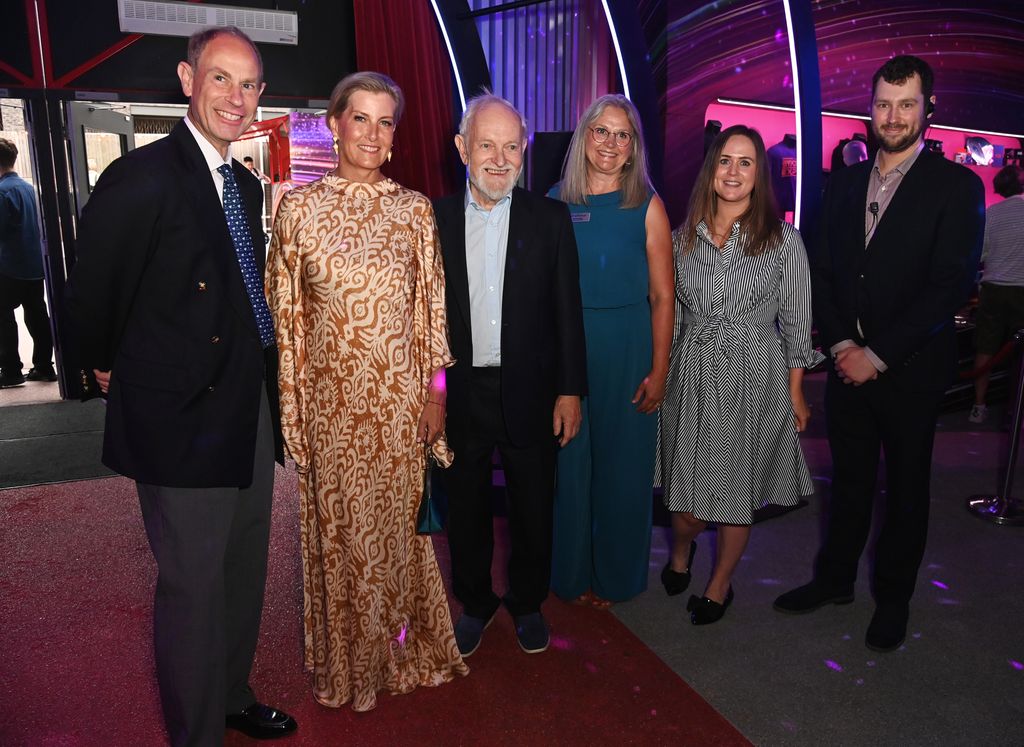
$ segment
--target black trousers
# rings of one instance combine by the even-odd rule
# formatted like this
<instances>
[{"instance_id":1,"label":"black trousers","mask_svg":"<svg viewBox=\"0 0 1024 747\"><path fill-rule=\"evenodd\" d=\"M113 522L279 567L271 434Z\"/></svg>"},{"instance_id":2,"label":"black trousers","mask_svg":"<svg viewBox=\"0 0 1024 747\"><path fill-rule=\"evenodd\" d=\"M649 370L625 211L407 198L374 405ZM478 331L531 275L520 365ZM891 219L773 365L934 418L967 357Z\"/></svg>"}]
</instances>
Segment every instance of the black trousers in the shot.
<instances>
[{"instance_id":1,"label":"black trousers","mask_svg":"<svg viewBox=\"0 0 1024 747\"><path fill-rule=\"evenodd\" d=\"M499 368L474 368L469 395L469 423L449 423L447 436L455 455L453 465L442 473L449 500L448 533L455 596L463 604L466 615L487 619L496 611L501 601L493 591L491 573L494 542L493 532L491 456L496 447L499 451L505 475L511 552L508 570L508 592L503 600L513 617L536 612L548 594L550 581L554 484L557 444L551 432L539 433L531 444L512 444L507 435L501 403L501 376Z\"/></svg>"},{"instance_id":2,"label":"black trousers","mask_svg":"<svg viewBox=\"0 0 1024 747\"><path fill-rule=\"evenodd\" d=\"M159 688L166 726L172 745L223 745L226 715L239 712L256 701L248 682L258 636L265 587L274 473L273 438L269 407L265 391L261 396L253 482L248 488L173 488L136 483L148 539L159 569L154 604L154 645Z\"/></svg>"},{"instance_id":3,"label":"black trousers","mask_svg":"<svg viewBox=\"0 0 1024 747\"><path fill-rule=\"evenodd\" d=\"M926 543L929 512L931 463L936 422L942 391L907 391L897 388L883 377L858 387L844 384L830 373L825 398L827 429L834 471L825 540L816 562L815 579L831 587L850 588L855 581L859 559L869 534L880 454L884 452L886 473L884 512L876 547L873 582L875 598L879 604L908 602L912 595Z\"/></svg>"},{"instance_id":4,"label":"black trousers","mask_svg":"<svg viewBox=\"0 0 1024 747\"><path fill-rule=\"evenodd\" d=\"M44 296L44 279L29 280L14 278L0 274L0 370L20 373L23 368L19 353L19 338L15 310L20 305L23 309L25 324L34 342L32 363L35 368L45 368L52 364L53 343Z\"/></svg>"}]
</instances>

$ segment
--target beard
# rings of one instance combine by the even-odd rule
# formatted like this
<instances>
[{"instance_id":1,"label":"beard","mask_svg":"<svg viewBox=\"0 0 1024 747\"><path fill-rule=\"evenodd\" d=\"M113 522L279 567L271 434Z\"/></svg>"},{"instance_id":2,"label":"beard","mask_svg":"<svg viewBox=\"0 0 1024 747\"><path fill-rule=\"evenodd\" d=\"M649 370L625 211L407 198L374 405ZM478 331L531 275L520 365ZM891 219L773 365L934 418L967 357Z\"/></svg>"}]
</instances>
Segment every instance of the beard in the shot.
<instances>
[{"instance_id":1,"label":"beard","mask_svg":"<svg viewBox=\"0 0 1024 747\"><path fill-rule=\"evenodd\" d=\"M489 200L493 202L498 202L511 192L516 184L522 169L522 165L517 169L511 171L498 183L495 178L488 175L483 167L471 170L469 180L472 186ZM487 180L490 180L490 186L488 186Z\"/></svg>"},{"instance_id":2,"label":"beard","mask_svg":"<svg viewBox=\"0 0 1024 747\"><path fill-rule=\"evenodd\" d=\"M904 151L916 142L922 133L924 123L921 119L908 124L906 129L902 134L886 135L883 128L872 122L872 131L881 149L888 153L898 153Z\"/></svg>"}]
</instances>

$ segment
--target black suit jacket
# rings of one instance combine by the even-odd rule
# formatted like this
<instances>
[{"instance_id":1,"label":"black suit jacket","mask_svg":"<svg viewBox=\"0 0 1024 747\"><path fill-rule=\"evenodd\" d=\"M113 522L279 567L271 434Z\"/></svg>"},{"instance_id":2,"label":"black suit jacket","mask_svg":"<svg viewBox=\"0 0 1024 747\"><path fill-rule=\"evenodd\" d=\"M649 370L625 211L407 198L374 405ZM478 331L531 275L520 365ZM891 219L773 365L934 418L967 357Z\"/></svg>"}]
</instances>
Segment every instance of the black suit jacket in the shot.
<instances>
[{"instance_id":1,"label":"black suit jacket","mask_svg":"<svg viewBox=\"0 0 1024 747\"><path fill-rule=\"evenodd\" d=\"M584 395L586 391L586 362L577 249L568 209L563 203L516 188L512 197L504 275L501 336L502 404L508 436L517 445L533 444L552 435L552 417L555 398L560 395ZM444 261L450 341L456 364L447 371L447 417L449 432L464 432L469 423L468 396L473 354L465 234L465 193L459 192L436 201L434 206Z\"/></svg>"},{"instance_id":2,"label":"black suit jacket","mask_svg":"<svg viewBox=\"0 0 1024 747\"><path fill-rule=\"evenodd\" d=\"M217 191L203 155L183 121L166 138L133 151L111 164L102 174L84 210L78 230L76 263L70 275L65 298L83 368L111 371L103 454L104 465L140 482L171 487L245 487L251 483L261 387L266 386L275 423L275 452L282 459L274 349L264 352ZM265 258L260 217L263 193L258 181L236 160L232 165L242 194L262 276Z\"/></svg>"},{"instance_id":3,"label":"black suit jacket","mask_svg":"<svg viewBox=\"0 0 1024 747\"><path fill-rule=\"evenodd\" d=\"M889 367L883 375L906 390L944 390L953 379L957 360L953 315L965 302L973 283L982 244L984 224L984 190L981 180L968 169L925 149L902 180L868 246L864 246L867 189L873 159L842 170L832 176L825 198L820 239L810 252L815 321L825 349L847 338L871 348ZM859 318L864 336L856 331Z\"/></svg>"}]
</instances>

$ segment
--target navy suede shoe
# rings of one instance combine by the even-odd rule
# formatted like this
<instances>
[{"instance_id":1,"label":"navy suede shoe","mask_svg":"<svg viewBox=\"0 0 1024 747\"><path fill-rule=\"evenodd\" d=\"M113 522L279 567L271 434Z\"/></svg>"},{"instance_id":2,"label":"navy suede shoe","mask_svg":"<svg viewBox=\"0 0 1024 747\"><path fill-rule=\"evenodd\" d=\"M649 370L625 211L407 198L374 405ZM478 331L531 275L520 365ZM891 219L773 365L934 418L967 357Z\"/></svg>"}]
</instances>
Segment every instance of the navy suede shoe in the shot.
<instances>
[{"instance_id":1,"label":"navy suede shoe","mask_svg":"<svg viewBox=\"0 0 1024 747\"><path fill-rule=\"evenodd\" d=\"M458 649L463 658L468 657L476 651L480 644L483 632L492 622L496 614L497 610L488 618L480 618L463 613L455 626L454 633Z\"/></svg>"},{"instance_id":2,"label":"navy suede shoe","mask_svg":"<svg viewBox=\"0 0 1024 747\"><path fill-rule=\"evenodd\" d=\"M547 624L540 612L514 617L515 625L518 642L523 651L530 654L542 652L548 648L550 638Z\"/></svg>"}]
</instances>

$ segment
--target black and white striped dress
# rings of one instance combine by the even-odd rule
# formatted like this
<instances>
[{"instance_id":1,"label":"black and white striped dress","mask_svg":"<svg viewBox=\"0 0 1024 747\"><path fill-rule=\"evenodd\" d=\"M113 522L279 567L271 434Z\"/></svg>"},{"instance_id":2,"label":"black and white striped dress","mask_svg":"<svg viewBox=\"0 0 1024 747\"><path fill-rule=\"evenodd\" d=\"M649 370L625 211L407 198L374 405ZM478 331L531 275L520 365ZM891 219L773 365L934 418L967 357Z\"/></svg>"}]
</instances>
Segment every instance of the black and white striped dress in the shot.
<instances>
[{"instance_id":1,"label":"black and white striped dress","mask_svg":"<svg viewBox=\"0 0 1024 747\"><path fill-rule=\"evenodd\" d=\"M680 228L672 234L676 261L676 332L673 339L667 394L661 417L661 458L665 504L671 512L692 512L696 518L715 523L751 524L753 511L766 504L793 505L814 491L795 427L788 385L788 369L816 365L824 357L811 347L811 289L805 250L799 233L789 223L782 223L782 241L756 256L745 255L738 222L721 251L712 242L703 221L697 228L697 243L689 255L682 252L685 244Z\"/></svg>"}]
</instances>

